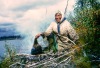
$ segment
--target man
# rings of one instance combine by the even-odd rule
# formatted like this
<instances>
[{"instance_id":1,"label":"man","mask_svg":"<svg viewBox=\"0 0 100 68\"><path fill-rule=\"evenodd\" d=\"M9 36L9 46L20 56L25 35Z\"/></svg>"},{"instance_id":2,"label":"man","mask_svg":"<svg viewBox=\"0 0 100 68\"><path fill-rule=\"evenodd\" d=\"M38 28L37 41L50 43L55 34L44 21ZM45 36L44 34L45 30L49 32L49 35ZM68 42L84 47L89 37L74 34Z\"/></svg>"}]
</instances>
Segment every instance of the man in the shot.
<instances>
[{"instance_id":1,"label":"man","mask_svg":"<svg viewBox=\"0 0 100 68\"><path fill-rule=\"evenodd\" d=\"M50 24L50 25L45 32L37 34L35 37L36 38L37 38L42 35L47 36L48 36L52 33L54 33L56 37L56 42L58 45L58 51L63 51L65 49L70 49L72 45L76 44L74 43L77 39L78 40L79 37L78 36L76 33L76 32L68 21L64 18L62 13L59 11L55 13L55 21Z\"/></svg>"}]
</instances>

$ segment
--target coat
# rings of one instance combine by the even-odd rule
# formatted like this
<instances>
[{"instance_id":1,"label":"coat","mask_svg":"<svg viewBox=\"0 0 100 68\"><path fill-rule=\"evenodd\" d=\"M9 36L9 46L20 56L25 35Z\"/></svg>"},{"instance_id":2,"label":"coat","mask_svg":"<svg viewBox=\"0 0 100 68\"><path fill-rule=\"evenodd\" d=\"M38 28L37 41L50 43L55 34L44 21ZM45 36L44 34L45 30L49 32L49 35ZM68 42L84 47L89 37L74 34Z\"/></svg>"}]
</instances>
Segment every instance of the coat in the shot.
<instances>
[{"instance_id":1,"label":"coat","mask_svg":"<svg viewBox=\"0 0 100 68\"><path fill-rule=\"evenodd\" d=\"M64 20L60 25L60 33L59 35L57 27L58 23L56 21L52 22L45 32L43 32L43 35L47 36L51 34L53 31L55 33L57 42L58 44L58 51L61 51L65 49L69 49L73 44L74 46L74 42L79 39L79 37L74 29L71 25L67 20Z\"/></svg>"}]
</instances>

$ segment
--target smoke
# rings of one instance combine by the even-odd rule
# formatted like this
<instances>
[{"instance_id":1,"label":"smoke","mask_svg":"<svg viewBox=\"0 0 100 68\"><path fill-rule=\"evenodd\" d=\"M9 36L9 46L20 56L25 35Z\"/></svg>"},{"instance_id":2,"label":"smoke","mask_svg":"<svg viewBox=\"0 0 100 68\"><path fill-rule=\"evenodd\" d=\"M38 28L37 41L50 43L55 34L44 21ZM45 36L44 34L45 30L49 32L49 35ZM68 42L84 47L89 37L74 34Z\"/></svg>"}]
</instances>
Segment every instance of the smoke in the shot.
<instances>
[{"instance_id":1,"label":"smoke","mask_svg":"<svg viewBox=\"0 0 100 68\"><path fill-rule=\"evenodd\" d=\"M45 16L44 16L46 12L45 11L44 9L38 9L36 10L28 10L28 11L24 13L23 17L21 18L17 21L16 22L17 27L16 28L16 32L22 36L24 36L24 40L23 38L21 48L22 51L20 52L30 53L30 51L32 47L34 40L34 39L36 35L37 34L44 31L40 31L42 30L40 29L43 25L44 19L45 21Z\"/></svg>"},{"instance_id":2,"label":"smoke","mask_svg":"<svg viewBox=\"0 0 100 68\"><path fill-rule=\"evenodd\" d=\"M21 35L25 37L22 42L21 48L23 49L20 49L26 53L30 53L30 51L32 47L34 40L35 35L41 32L44 32L48 26L54 19L54 15L57 10L60 10L64 12L65 6L66 6L66 2L64 1L61 2L54 5L51 5L46 7L42 6L43 7L38 7L31 9L30 9L26 11L21 14L21 17L20 17L16 19L16 23L17 27L16 28L16 32L17 32ZM43 42L41 40L39 42ZM70 7L69 7L70 9L72 8ZM43 43L39 43L41 44ZM51 10L52 9L54 10Z\"/></svg>"},{"instance_id":3,"label":"smoke","mask_svg":"<svg viewBox=\"0 0 100 68\"><path fill-rule=\"evenodd\" d=\"M30 53L34 40L35 35L46 30L46 29L49 25L54 19L54 15L57 10L59 10L63 12L64 12L66 5L66 0L55 0L49 1L43 0L45 1L35 0L37 1L33 0L29 0L31 1L27 0L24 1L22 0L23 1L19 0L21 1L14 0L14 2L12 1L7 2L6 0L1 0L0 5L0 6L4 6L2 7L0 7L0 23L9 23L9 22L14 24L17 26L11 27L11 29L14 28L16 29L14 31L18 32L15 34L19 35L18 34L25 37L24 38L23 40L18 40L17 42L15 41L16 42L13 41L14 44L19 45L20 51L19 49L20 53ZM74 5L76 0L69 0L69 2L67 10L68 10L67 13L67 15L69 11L73 11L73 5ZM43 39L42 41L40 37L39 43L42 45L43 45L45 44L41 44L43 43Z\"/></svg>"}]
</instances>

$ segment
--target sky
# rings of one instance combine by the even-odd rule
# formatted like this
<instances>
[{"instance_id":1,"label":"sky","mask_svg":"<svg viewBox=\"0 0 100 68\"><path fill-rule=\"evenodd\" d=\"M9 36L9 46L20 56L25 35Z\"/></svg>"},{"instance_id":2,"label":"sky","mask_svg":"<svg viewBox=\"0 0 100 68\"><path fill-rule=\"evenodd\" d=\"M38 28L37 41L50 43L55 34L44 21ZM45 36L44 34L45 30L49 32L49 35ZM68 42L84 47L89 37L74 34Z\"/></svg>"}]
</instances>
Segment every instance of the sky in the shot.
<instances>
[{"instance_id":1,"label":"sky","mask_svg":"<svg viewBox=\"0 0 100 68\"><path fill-rule=\"evenodd\" d=\"M0 24L8 23L15 24L17 25L16 30L23 33L23 34L28 31L30 32L31 29L34 30L34 33L37 33L35 32L37 29L37 27L44 21L48 23L51 21L54 21L51 19L54 19L54 15L56 11L60 10L60 11L64 12L67 2L67 0L0 0L0 7L1 5L0 10ZM75 4L75 0L69 0L68 5L67 13L68 12L69 12L73 10L73 5Z\"/></svg>"},{"instance_id":2,"label":"sky","mask_svg":"<svg viewBox=\"0 0 100 68\"><path fill-rule=\"evenodd\" d=\"M67 3L67 0L0 0L0 29L2 30L6 28L6 29L5 31L8 33L4 33L7 34L13 34L13 32L8 31L8 32L6 31L7 29L9 30L11 30L19 34L23 35L27 36L26 37L25 41L29 42L30 44L32 40L33 41L32 39L34 39L34 36L41 31L43 31L47 28L46 24L50 24L54 19L54 15L56 11L57 12L59 10L63 12L63 14ZM67 14L73 11L74 8L73 7L75 4L76 0L70 0L68 1Z\"/></svg>"}]
</instances>

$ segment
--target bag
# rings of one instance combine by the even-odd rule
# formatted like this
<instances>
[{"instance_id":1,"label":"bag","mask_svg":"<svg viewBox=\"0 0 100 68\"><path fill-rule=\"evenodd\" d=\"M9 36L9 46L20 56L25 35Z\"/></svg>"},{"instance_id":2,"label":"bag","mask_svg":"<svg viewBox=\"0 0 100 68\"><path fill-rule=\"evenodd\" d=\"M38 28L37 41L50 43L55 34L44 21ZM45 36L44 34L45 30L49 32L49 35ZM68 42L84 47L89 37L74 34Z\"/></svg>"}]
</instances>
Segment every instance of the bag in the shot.
<instances>
[{"instance_id":1,"label":"bag","mask_svg":"<svg viewBox=\"0 0 100 68\"><path fill-rule=\"evenodd\" d=\"M37 48L32 48L31 51L31 55L43 54L42 53L42 47L40 46L35 47Z\"/></svg>"},{"instance_id":2,"label":"bag","mask_svg":"<svg viewBox=\"0 0 100 68\"><path fill-rule=\"evenodd\" d=\"M33 49L32 47L31 51L31 55L43 54L42 53L42 47L38 44L37 39L34 39Z\"/></svg>"}]
</instances>

